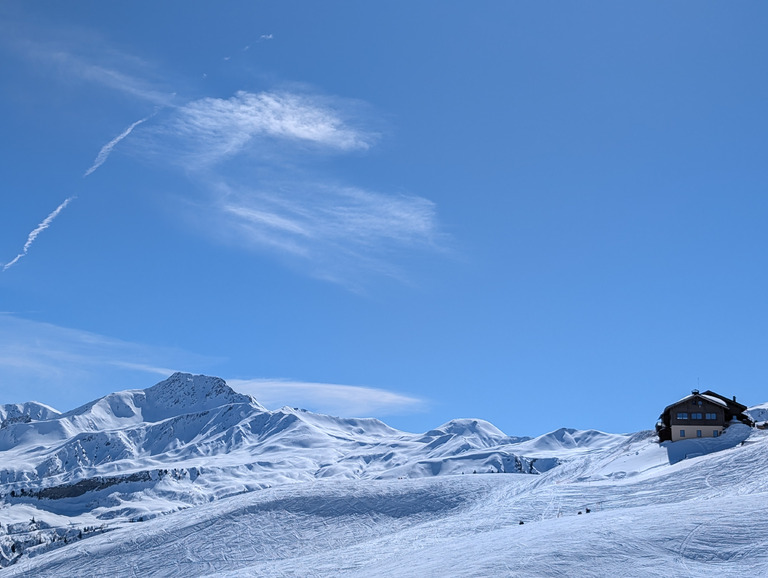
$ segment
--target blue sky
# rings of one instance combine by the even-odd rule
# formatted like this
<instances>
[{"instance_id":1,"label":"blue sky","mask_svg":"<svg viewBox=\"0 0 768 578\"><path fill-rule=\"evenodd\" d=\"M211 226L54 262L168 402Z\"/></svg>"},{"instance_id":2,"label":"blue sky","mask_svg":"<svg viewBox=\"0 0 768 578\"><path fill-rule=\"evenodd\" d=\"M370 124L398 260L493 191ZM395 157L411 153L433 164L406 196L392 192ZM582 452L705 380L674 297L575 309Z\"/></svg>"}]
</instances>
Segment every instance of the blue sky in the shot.
<instances>
[{"instance_id":1,"label":"blue sky","mask_svg":"<svg viewBox=\"0 0 768 578\"><path fill-rule=\"evenodd\" d=\"M535 435L563 426L620 432L651 428L662 408L699 385L753 404L766 401L768 200L767 196L768 8L763 2L395 2L383 4L348 2L8 2L0 3L0 175L0 402L39 400L63 411L115 390L148 387L175 370L220 375L270 407L289 405L344 415L372 415L409 431L425 431L457 416L486 418L511 435Z\"/></svg>"}]
</instances>

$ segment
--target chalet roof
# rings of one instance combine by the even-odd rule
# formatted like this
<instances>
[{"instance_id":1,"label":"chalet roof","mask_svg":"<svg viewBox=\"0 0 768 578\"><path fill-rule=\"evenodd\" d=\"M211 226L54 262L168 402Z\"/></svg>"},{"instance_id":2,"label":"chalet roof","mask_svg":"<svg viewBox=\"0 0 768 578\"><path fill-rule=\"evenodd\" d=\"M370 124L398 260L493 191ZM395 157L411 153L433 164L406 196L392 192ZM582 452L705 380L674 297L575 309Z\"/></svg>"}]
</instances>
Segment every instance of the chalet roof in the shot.
<instances>
[{"instance_id":1,"label":"chalet roof","mask_svg":"<svg viewBox=\"0 0 768 578\"><path fill-rule=\"evenodd\" d=\"M672 418L671 408L681 405L681 404L695 400L704 400L709 403L719 406L725 409L724 416L727 421L734 418L748 425L753 425L753 421L749 414L746 413L747 406L721 395L709 390L701 393L697 390L693 390L691 394L667 406L660 415L656 430L664 431L669 429Z\"/></svg>"},{"instance_id":2,"label":"chalet roof","mask_svg":"<svg viewBox=\"0 0 768 578\"><path fill-rule=\"evenodd\" d=\"M705 394L698 393L694 394L691 394L665 407L664 412L668 410L672 407L677 405L683 402L697 398L703 398L709 401L727 409L729 405L724 401L716 397Z\"/></svg>"},{"instance_id":3,"label":"chalet roof","mask_svg":"<svg viewBox=\"0 0 768 578\"><path fill-rule=\"evenodd\" d=\"M730 407L742 412L748 409L746 405L740 403L735 400L735 395L733 399L728 398L710 390L706 390L702 395L714 397L719 399L726 403Z\"/></svg>"},{"instance_id":4,"label":"chalet roof","mask_svg":"<svg viewBox=\"0 0 768 578\"><path fill-rule=\"evenodd\" d=\"M724 407L727 407L728 405L726 402L716 397L710 395L704 394L699 394L699 396Z\"/></svg>"}]
</instances>

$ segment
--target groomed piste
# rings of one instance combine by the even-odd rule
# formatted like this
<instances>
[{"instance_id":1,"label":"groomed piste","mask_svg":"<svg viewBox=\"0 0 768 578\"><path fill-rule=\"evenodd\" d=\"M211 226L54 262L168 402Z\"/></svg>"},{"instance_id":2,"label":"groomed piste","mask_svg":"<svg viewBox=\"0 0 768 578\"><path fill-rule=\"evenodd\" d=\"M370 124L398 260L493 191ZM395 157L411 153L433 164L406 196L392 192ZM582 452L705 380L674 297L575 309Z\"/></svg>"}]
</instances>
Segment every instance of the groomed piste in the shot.
<instances>
[{"instance_id":1,"label":"groomed piste","mask_svg":"<svg viewBox=\"0 0 768 578\"><path fill-rule=\"evenodd\" d=\"M533 439L510 437L480 419L458 419L423 434L401 432L373 419L343 419L290 408L268 411L251 397L237 393L220 379L179 373L150 388L115 393L63 414L37 403L0 406L0 558L3 576L171 576L417 576L610 576L717 576L768 575L768 538L763 528L768 508L768 474L764 465L768 439L764 431L733 425L720 440L704 440L691 448L659 442L651 431L623 434L561 429Z\"/></svg>"}]
</instances>

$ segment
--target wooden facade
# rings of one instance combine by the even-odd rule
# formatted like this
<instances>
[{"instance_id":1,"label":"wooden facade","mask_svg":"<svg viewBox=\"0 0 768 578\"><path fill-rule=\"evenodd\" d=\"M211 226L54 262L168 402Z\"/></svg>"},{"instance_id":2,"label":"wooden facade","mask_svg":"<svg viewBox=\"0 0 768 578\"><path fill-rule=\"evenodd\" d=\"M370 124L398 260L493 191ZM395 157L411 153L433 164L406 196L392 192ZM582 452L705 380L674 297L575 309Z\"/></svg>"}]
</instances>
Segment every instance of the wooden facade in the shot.
<instances>
[{"instance_id":1,"label":"wooden facade","mask_svg":"<svg viewBox=\"0 0 768 578\"><path fill-rule=\"evenodd\" d=\"M694 389L690 395L666 407L660 416L656 426L660 441L677 441L685 439L708 437L718 437L734 419L753 426L751 418L745 412L748 407L736 401L735 395L732 400L709 390L702 393Z\"/></svg>"}]
</instances>

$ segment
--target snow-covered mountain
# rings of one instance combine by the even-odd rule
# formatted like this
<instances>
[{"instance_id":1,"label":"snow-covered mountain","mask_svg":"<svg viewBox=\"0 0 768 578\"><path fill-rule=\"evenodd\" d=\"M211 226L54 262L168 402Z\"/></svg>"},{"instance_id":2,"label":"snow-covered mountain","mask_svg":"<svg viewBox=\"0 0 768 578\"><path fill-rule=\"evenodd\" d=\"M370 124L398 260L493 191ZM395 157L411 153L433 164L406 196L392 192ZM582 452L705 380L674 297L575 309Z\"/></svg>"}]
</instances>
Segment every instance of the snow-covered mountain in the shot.
<instances>
[{"instance_id":1,"label":"snow-covered mountain","mask_svg":"<svg viewBox=\"0 0 768 578\"><path fill-rule=\"evenodd\" d=\"M35 404L22 405L30 410L25 418L9 419L0 431L0 481L7 490L35 492L99 477L131 474L152 475L155 470L173 468L203 472L213 481L225 474L240 471L244 484L236 490L260 488L272 483L328 477L367 478L432 475L442 471L448 461L461 456L461 464L452 464L449 473L474 470L528 472L536 470L526 458L507 449L523 438L510 438L483 420L455 420L419 436L397 431L374 419L343 419L290 408L268 411L251 397L233 391L222 379L178 373L150 388L113 393L66 413L41 412Z\"/></svg>"},{"instance_id":2,"label":"snow-covered mountain","mask_svg":"<svg viewBox=\"0 0 768 578\"><path fill-rule=\"evenodd\" d=\"M487 575L492 568L502 568L502 573L525 576L563 574L563 559L577 565L590 557L575 546L563 552L561 531L583 533L595 548L617 548L616 541L632 539L662 549L661 536L682 541L674 565L689 569L693 537L679 538L690 524L718 520L736 535L734 549L718 572L768 570L768 554L759 552L752 536L733 527L748 520L735 507L741 499L755 516L767 508L768 476L761 464L768 442L765 432L732 425L715 444L658 444L651 431L625 435L562 429L532 439L511 437L481 419L456 419L421 435L398 431L375 419L345 419L289 408L269 411L251 397L236 392L219 378L178 373L148 389L113 393L64 414L38 403L0 406L0 562L8 575L226 575L344 574L363 575L421 575ZM586 563L570 575L653 575L661 560L648 559L648 573L631 564L622 573L609 565L595 574ZM721 539L712 541L712 553L692 555L696 564L716 560ZM654 507L665 511L657 526L637 516L651 516ZM555 560L547 561L556 539L560 549ZM590 507L590 517L575 516ZM371 567L370 557L382 561Z\"/></svg>"},{"instance_id":3,"label":"snow-covered mountain","mask_svg":"<svg viewBox=\"0 0 768 578\"><path fill-rule=\"evenodd\" d=\"M761 424L768 421L768 403L764 403L748 409L747 412L755 423Z\"/></svg>"},{"instance_id":4,"label":"snow-covered mountain","mask_svg":"<svg viewBox=\"0 0 768 578\"><path fill-rule=\"evenodd\" d=\"M43 404L36 402L28 402L21 404L12 404L0 405L0 428L6 427L12 423L44 420L58 416L59 412L52 408Z\"/></svg>"}]
</instances>

